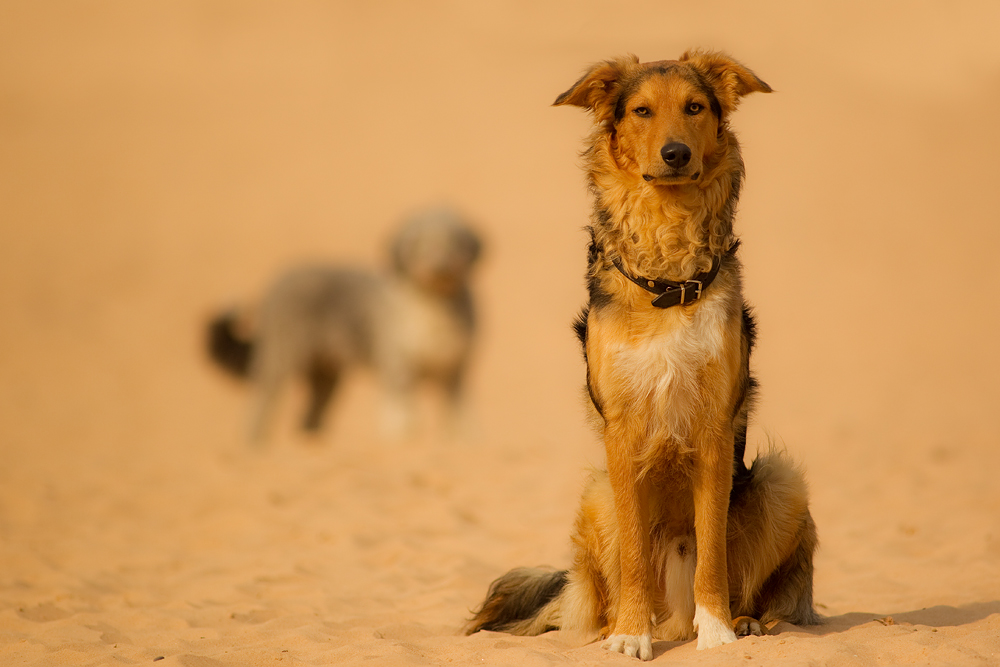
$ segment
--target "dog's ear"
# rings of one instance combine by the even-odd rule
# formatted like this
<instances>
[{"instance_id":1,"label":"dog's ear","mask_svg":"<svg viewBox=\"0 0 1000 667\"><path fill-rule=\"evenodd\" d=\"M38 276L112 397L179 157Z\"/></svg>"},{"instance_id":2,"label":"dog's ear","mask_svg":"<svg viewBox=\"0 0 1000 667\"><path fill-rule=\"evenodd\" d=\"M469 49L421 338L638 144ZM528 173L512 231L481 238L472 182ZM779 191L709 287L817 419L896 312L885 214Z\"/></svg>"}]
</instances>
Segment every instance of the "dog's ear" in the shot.
<instances>
[{"instance_id":1,"label":"dog's ear","mask_svg":"<svg viewBox=\"0 0 1000 667\"><path fill-rule=\"evenodd\" d=\"M412 245L412 233L408 226L404 226L389 243L389 251L391 268L395 274L401 276L406 274L409 268L410 260L410 254L408 250Z\"/></svg>"},{"instance_id":2,"label":"dog's ear","mask_svg":"<svg viewBox=\"0 0 1000 667\"><path fill-rule=\"evenodd\" d=\"M557 97L552 106L571 105L577 106L593 111L596 122L601 123L612 119L620 90L623 76L638 65L638 58L632 55L606 61L595 65L568 90Z\"/></svg>"},{"instance_id":3,"label":"dog's ear","mask_svg":"<svg viewBox=\"0 0 1000 667\"><path fill-rule=\"evenodd\" d=\"M754 92L772 93L771 87L743 65L723 53L692 50L681 55L680 62L687 64L701 74L713 89L721 107L724 118L736 109L742 97Z\"/></svg>"},{"instance_id":4,"label":"dog's ear","mask_svg":"<svg viewBox=\"0 0 1000 667\"><path fill-rule=\"evenodd\" d=\"M481 238L473 231L469 230L468 233L468 243L470 255L470 264L477 262L481 258L483 250L483 243Z\"/></svg>"}]
</instances>

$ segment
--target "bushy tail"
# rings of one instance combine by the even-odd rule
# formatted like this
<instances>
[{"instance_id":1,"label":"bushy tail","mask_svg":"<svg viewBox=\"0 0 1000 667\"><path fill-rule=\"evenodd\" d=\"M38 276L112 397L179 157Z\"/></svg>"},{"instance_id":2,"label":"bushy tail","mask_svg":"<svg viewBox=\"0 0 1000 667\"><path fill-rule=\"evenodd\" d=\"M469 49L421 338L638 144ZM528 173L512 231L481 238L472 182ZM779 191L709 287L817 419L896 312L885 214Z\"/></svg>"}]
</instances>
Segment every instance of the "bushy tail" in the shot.
<instances>
[{"instance_id":1,"label":"bushy tail","mask_svg":"<svg viewBox=\"0 0 1000 667\"><path fill-rule=\"evenodd\" d=\"M243 337L237 332L237 315L231 311L227 311L216 316L209 323L207 333L207 345L209 354L213 360L226 370L235 376L242 378L248 376L253 350L253 341Z\"/></svg>"},{"instance_id":2,"label":"bushy tail","mask_svg":"<svg viewBox=\"0 0 1000 667\"><path fill-rule=\"evenodd\" d=\"M465 634L472 634L480 630L496 631L519 635L537 635L550 630L558 629L559 611L559 595L567 584L567 572L541 568L517 568L502 576L492 583L486 598L481 607L465 627Z\"/></svg>"}]
</instances>

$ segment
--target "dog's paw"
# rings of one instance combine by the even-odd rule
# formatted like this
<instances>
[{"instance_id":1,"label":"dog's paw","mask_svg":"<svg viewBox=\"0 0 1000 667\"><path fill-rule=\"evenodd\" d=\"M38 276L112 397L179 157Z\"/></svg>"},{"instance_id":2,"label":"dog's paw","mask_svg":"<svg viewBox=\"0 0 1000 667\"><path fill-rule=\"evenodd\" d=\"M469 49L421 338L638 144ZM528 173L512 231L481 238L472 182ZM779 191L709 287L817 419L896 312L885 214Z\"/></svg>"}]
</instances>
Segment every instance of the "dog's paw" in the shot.
<instances>
[{"instance_id":1,"label":"dog's paw","mask_svg":"<svg viewBox=\"0 0 1000 667\"><path fill-rule=\"evenodd\" d=\"M762 637L768 633L757 619L751 616L742 616L733 619L733 632L735 632L737 637Z\"/></svg>"},{"instance_id":2,"label":"dog's paw","mask_svg":"<svg viewBox=\"0 0 1000 667\"><path fill-rule=\"evenodd\" d=\"M741 616L733 620L733 630L737 637L756 636L764 636L766 632L758 620L748 616Z\"/></svg>"},{"instance_id":3,"label":"dog's paw","mask_svg":"<svg viewBox=\"0 0 1000 667\"><path fill-rule=\"evenodd\" d=\"M653 656L652 647L652 639L650 634L638 635L613 634L601 645L610 651L621 653L630 657L636 657L643 661L647 661L651 660Z\"/></svg>"},{"instance_id":4,"label":"dog's paw","mask_svg":"<svg viewBox=\"0 0 1000 667\"><path fill-rule=\"evenodd\" d=\"M736 635L729 624L710 614L703 608L699 606L696 610L694 624L698 637L697 650L704 650L736 641Z\"/></svg>"}]
</instances>

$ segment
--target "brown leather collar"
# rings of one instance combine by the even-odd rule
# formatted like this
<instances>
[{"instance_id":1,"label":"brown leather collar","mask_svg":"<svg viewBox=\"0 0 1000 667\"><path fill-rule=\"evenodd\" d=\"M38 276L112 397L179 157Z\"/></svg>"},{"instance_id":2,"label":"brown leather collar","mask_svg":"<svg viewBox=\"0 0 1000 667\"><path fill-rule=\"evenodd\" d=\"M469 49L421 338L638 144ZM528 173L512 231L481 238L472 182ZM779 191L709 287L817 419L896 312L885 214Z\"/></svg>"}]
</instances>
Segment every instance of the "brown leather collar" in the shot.
<instances>
[{"instance_id":1,"label":"brown leather collar","mask_svg":"<svg viewBox=\"0 0 1000 667\"><path fill-rule=\"evenodd\" d=\"M738 240L724 255L715 257L711 269L707 272L698 273L690 279L680 282L665 280L655 280L633 276L624 270L619 257L612 260L614 266L621 274L643 289L657 295L651 303L655 308L668 308L678 305L684 306L699 300L718 274L724 256L735 252L739 244Z\"/></svg>"}]
</instances>

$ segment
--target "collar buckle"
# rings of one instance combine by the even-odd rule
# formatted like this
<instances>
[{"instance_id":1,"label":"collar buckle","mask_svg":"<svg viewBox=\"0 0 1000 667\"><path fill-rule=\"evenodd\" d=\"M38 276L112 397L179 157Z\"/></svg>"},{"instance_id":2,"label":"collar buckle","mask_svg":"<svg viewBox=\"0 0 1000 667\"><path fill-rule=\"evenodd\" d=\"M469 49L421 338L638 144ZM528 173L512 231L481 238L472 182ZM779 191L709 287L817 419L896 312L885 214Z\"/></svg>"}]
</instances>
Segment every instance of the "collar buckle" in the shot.
<instances>
[{"instance_id":1,"label":"collar buckle","mask_svg":"<svg viewBox=\"0 0 1000 667\"><path fill-rule=\"evenodd\" d=\"M703 282L699 280L689 279L679 285L681 292L679 305L683 306L688 304L701 298L703 287ZM688 289L694 289L695 293L693 297L689 302L686 298Z\"/></svg>"}]
</instances>

